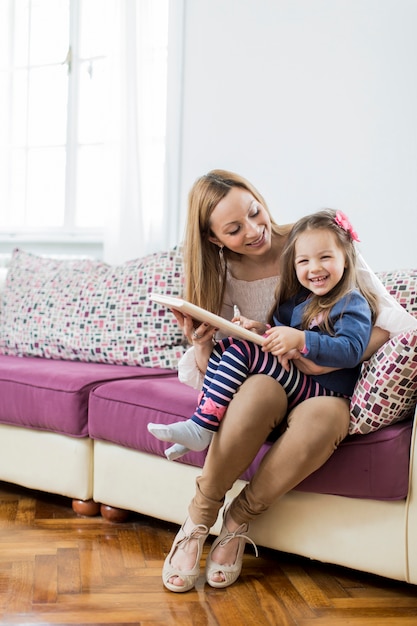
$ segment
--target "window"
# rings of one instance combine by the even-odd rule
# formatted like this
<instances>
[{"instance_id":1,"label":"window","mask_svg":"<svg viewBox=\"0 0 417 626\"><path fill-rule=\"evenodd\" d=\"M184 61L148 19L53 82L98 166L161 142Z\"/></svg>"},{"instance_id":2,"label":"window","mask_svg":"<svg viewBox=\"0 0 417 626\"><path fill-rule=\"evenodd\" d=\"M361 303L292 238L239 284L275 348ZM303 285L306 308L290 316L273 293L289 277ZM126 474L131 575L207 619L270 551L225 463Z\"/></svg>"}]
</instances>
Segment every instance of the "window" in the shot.
<instances>
[{"instance_id":1,"label":"window","mask_svg":"<svg viewBox=\"0 0 417 626\"><path fill-rule=\"evenodd\" d=\"M88 234L101 238L109 209L117 210L119 176L116 159L120 159L120 145L116 130L123 115L118 97L120 75L124 72L123 55L117 47L122 42L120 14L122 0L5 0L0 3L0 234L30 234L51 237L82 237ZM148 115L140 153L147 152L151 169L146 178L156 189L163 190L165 102L168 0L146 4L159 7L151 16L152 31L142 25L141 31L154 34L152 51L154 66L152 88L160 90L159 108L143 107L143 115Z\"/></svg>"}]
</instances>

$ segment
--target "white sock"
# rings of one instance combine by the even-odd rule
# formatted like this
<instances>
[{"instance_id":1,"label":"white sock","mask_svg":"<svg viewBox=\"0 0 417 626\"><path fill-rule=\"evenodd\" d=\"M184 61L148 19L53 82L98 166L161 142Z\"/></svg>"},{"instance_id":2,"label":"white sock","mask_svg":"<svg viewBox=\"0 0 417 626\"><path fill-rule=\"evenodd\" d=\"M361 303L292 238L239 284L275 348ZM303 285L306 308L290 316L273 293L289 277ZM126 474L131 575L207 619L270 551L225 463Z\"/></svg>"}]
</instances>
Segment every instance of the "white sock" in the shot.
<instances>
[{"instance_id":1,"label":"white sock","mask_svg":"<svg viewBox=\"0 0 417 626\"><path fill-rule=\"evenodd\" d=\"M213 435L213 431L207 430L190 419L185 421L167 425L163 424L148 423L148 431L160 440L177 443L187 447L191 450L198 451L204 450L210 443Z\"/></svg>"},{"instance_id":2,"label":"white sock","mask_svg":"<svg viewBox=\"0 0 417 626\"><path fill-rule=\"evenodd\" d=\"M186 447L180 444L175 444L170 447L166 449L164 453L167 459L171 461L173 461L181 457L187 453L191 451Z\"/></svg>"}]
</instances>

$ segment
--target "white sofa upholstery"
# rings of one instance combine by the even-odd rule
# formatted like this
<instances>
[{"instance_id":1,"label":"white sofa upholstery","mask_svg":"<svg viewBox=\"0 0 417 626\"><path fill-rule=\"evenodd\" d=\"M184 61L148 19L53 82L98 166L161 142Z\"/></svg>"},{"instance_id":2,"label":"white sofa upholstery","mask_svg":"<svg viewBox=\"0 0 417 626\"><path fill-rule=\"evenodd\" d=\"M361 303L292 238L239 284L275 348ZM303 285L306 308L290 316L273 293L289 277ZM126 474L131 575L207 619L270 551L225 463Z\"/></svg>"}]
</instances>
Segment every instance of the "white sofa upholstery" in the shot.
<instances>
[{"instance_id":1,"label":"white sofa upholstery","mask_svg":"<svg viewBox=\"0 0 417 626\"><path fill-rule=\"evenodd\" d=\"M399 501L379 501L293 491L286 495L251 525L251 536L258 545L372 573L417 584L417 498L414 492L417 484L416 441L416 423L415 419L411 445L409 491L406 499ZM165 459L145 453L127 449L106 442L94 441L94 500L116 507L131 510L157 518L182 524L195 489L195 479L200 473L199 468L174 462L169 464ZM226 500L239 492L244 483L238 480ZM213 533L220 532L220 521L213 528Z\"/></svg>"}]
</instances>

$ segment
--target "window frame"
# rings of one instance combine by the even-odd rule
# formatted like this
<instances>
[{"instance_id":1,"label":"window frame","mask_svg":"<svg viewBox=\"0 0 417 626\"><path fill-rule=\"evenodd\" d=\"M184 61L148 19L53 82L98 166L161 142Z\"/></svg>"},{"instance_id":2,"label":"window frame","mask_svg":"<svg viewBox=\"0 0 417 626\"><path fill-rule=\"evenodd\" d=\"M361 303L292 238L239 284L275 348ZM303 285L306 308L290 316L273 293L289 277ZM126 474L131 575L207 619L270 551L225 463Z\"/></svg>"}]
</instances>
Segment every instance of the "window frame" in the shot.
<instances>
[{"instance_id":1,"label":"window frame","mask_svg":"<svg viewBox=\"0 0 417 626\"><path fill-rule=\"evenodd\" d=\"M80 58L80 0L68 0L68 48L66 58L60 63L67 66L67 99L65 141L63 145L65 153L65 176L63 194L63 226L36 228L25 224L17 227L0 224L0 244L3 252L7 253L20 246L36 251L45 249L46 253L53 251L58 247L64 254L74 252L75 254L102 255L105 234L104 227L82 227L76 225L77 168L80 148L87 144L81 144L78 140L79 107L78 102L80 83L80 69L85 62L91 62L90 58ZM13 50L14 44L16 14L13 0L9 0L8 24L9 40L9 65L7 69L9 88L13 81L13 73L22 69L14 66ZM13 114L13 89L10 88L6 102L6 115L10 121ZM10 155L17 146L12 144L11 131L9 129L6 141L6 159L10 161ZM46 67L52 63L38 64L29 64L25 67L30 81L30 72L41 67ZM29 139L26 135L25 143L20 146L27 154L33 146L29 143ZM28 164L25 162L25 180L27 185ZM25 212L27 209L27 198L25 198ZM11 130L11 122L8 126Z\"/></svg>"}]
</instances>

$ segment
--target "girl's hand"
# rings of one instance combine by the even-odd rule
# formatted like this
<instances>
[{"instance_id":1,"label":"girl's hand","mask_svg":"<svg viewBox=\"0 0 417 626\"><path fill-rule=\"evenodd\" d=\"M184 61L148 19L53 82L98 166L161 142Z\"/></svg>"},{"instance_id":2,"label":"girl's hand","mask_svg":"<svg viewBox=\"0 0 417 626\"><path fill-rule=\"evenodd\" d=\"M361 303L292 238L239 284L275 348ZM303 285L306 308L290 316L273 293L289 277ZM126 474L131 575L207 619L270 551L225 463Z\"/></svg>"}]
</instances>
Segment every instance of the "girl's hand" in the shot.
<instances>
[{"instance_id":1,"label":"girl's hand","mask_svg":"<svg viewBox=\"0 0 417 626\"><path fill-rule=\"evenodd\" d=\"M266 352L270 352L277 357L285 354L293 350L303 351L305 343L305 336L304 332L287 326L277 326L265 331L266 338L261 349Z\"/></svg>"}]
</instances>

